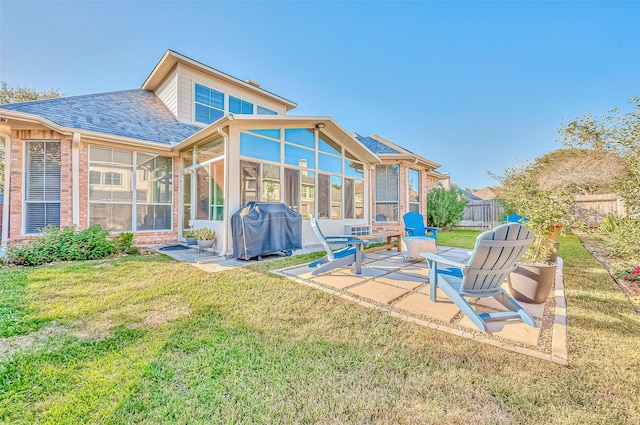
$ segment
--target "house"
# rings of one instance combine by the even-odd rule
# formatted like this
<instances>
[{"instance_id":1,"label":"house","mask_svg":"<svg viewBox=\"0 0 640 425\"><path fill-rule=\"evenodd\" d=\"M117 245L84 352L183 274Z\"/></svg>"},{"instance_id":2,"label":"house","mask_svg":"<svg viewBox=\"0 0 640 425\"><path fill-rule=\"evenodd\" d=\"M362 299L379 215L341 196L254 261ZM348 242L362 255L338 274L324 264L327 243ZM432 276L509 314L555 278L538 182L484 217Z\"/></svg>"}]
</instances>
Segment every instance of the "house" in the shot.
<instances>
[{"instance_id":1,"label":"house","mask_svg":"<svg viewBox=\"0 0 640 425\"><path fill-rule=\"evenodd\" d=\"M87 227L98 224L115 232L134 232L136 243L159 243L179 240L188 229L208 226L218 231L218 251L231 252L230 216L249 200L283 202L307 219L311 213L318 217L324 232L341 234L354 227L380 229L401 229L401 215L410 209L424 213L426 192L446 175L434 171L439 165L377 136L363 137L351 134L329 116L301 116L288 114L297 104L266 90L254 81L239 79L168 49L139 89L4 105L0 105L0 139L6 150L5 200L2 233L2 245L34 236L46 225ZM303 245L317 244L308 220L303 222Z\"/></svg>"},{"instance_id":2,"label":"house","mask_svg":"<svg viewBox=\"0 0 640 425\"><path fill-rule=\"evenodd\" d=\"M492 200L497 198L497 196L493 188L489 187L484 187L484 188L474 191L473 194L474 195L479 198L483 200Z\"/></svg>"}]
</instances>

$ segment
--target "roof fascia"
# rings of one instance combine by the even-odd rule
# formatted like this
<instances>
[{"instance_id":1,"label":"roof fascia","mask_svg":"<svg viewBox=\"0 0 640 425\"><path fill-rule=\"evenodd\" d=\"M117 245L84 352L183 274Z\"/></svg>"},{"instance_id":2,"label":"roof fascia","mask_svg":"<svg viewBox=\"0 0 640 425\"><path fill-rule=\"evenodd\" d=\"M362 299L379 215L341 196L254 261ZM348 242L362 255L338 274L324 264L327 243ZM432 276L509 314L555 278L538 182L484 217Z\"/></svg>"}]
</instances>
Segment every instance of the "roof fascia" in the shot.
<instances>
[{"instance_id":1,"label":"roof fascia","mask_svg":"<svg viewBox=\"0 0 640 425\"><path fill-rule=\"evenodd\" d=\"M428 169L433 170L440 167L441 164L436 163L416 154L381 154L383 153L377 155L383 160L404 160L412 162Z\"/></svg>"},{"instance_id":2,"label":"roof fascia","mask_svg":"<svg viewBox=\"0 0 640 425\"><path fill-rule=\"evenodd\" d=\"M142 84L141 88L150 91L154 91L177 64L182 64L199 70L205 73L247 90L252 91L262 96L265 96L279 103L284 104L286 110L288 111L297 107L296 103L263 89L250 84L235 77L187 57L169 49L165 53Z\"/></svg>"}]
</instances>

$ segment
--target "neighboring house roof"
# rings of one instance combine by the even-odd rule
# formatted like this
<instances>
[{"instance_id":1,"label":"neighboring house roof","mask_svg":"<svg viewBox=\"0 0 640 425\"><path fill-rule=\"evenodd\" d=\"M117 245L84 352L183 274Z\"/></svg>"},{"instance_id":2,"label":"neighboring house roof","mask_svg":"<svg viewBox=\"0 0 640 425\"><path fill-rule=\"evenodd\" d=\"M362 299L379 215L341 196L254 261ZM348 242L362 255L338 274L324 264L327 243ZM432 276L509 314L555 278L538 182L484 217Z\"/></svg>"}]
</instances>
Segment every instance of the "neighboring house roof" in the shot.
<instances>
[{"instance_id":1,"label":"neighboring house roof","mask_svg":"<svg viewBox=\"0 0 640 425\"><path fill-rule=\"evenodd\" d=\"M440 167L440 165L406 149L377 135L366 136L362 136L356 133L352 133L352 136L363 144L382 159L387 159L391 160L398 159L403 159L413 161L432 170Z\"/></svg>"},{"instance_id":2,"label":"neighboring house roof","mask_svg":"<svg viewBox=\"0 0 640 425\"><path fill-rule=\"evenodd\" d=\"M155 94L146 90L138 89L129 90L52 99L3 105L0 105L0 110L9 110L38 116L63 127L160 143L172 146L202 129L196 126L180 123Z\"/></svg>"},{"instance_id":3,"label":"neighboring house roof","mask_svg":"<svg viewBox=\"0 0 640 425\"><path fill-rule=\"evenodd\" d=\"M297 107L296 103L261 88L259 84L250 80L245 81L225 73L181 54L172 50L168 49L156 65L142 85L142 89L154 91L158 87L173 68L178 64L183 64L198 70L214 77L256 93L259 95L268 97L275 101L284 105L287 111Z\"/></svg>"},{"instance_id":4,"label":"neighboring house roof","mask_svg":"<svg viewBox=\"0 0 640 425\"><path fill-rule=\"evenodd\" d=\"M489 200L496 199L497 197L496 193L494 192L492 188L488 187L484 187L484 188L474 191L473 194L478 197L484 200Z\"/></svg>"},{"instance_id":5,"label":"neighboring house roof","mask_svg":"<svg viewBox=\"0 0 640 425\"><path fill-rule=\"evenodd\" d=\"M461 195L470 201L481 201L482 199L475 195L470 192L464 190L459 188L456 188L456 191Z\"/></svg>"}]
</instances>

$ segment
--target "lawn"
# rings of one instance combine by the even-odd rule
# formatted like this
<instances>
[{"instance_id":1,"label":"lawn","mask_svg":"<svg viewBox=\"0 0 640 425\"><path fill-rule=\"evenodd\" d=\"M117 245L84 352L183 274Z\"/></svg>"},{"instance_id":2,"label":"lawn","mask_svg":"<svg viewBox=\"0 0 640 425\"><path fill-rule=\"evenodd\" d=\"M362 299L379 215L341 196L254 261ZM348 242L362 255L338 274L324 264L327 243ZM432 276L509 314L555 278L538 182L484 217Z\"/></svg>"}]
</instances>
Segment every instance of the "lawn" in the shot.
<instances>
[{"instance_id":1,"label":"lawn","mask_svg":"<svg viewBox=\"0 0 640 425\"><path fill-rule=\"evenodd\" d=\"M0 269L0 422L13 424L146 423L357 423L487 423L624 424L640 422L640 348L640 319L608 275L573 235L561 240L568 302L570 367L564 367L408 323L268 273L270 269L308 260L315 255L264 262L249 268L210 274L160 254L23 269ZM452 233L463 247L474 234L461 238Z\"/></svg>"}]
</instances>

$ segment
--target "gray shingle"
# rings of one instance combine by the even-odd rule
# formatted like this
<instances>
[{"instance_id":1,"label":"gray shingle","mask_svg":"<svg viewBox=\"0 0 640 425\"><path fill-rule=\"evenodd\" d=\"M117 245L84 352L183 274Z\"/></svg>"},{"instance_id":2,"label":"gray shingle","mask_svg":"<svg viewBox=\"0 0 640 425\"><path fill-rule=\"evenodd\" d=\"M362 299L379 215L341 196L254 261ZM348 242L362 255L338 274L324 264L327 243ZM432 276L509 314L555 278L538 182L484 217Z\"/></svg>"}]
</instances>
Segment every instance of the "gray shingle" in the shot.
<instances>
[{"instance_id":1,"label":"gray shingle","mask_svg":"<svg viewBox=\"0 0 640 425\"><path fill-rule=\"evenodd\" d=\"M377 140L367 136L367 137L360 136L359 134L354 135L358 141L363 144L371 151L376 154L400 154L401 152Z\"/></svg>"},{"instance_id":2,"label":"gray shingle","mask_svg":"<svg viewBox=\"0 0 640 425\"><path fill-rule=\"evenodd\" d=\"M4 105L0 105L0 110L4 109L37 115L64 127L90 131L171 145L176 144L202 129L196 126L180 123L154 93L140 89L129 90L52 99Z\"/></svg>"}]
</instances>

